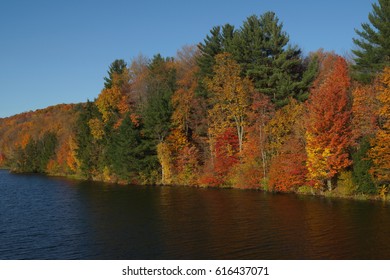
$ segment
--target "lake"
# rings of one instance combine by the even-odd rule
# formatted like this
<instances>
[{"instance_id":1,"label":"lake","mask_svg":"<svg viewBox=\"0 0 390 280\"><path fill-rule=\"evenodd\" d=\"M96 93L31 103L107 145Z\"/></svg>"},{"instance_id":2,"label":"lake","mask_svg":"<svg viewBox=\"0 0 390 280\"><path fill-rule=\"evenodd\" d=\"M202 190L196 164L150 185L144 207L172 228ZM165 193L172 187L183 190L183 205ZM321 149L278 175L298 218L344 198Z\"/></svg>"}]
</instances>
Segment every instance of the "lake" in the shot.
<instances>
[{"instance_id":1,"label":"lake","mask_svg":"<svg viewBox=\"0 0 390 280\"><path fill-rule=\"evenodd\" d=\"M390 206L382 202L356 201L284 194L277 194L231 189L207 189L184 187L164 187L124 186L47 177L38 175L22 175L10 174L5 170L0 170L0 259L170 259L380 259L390 259Z\"/></svg>"}]
</instances>

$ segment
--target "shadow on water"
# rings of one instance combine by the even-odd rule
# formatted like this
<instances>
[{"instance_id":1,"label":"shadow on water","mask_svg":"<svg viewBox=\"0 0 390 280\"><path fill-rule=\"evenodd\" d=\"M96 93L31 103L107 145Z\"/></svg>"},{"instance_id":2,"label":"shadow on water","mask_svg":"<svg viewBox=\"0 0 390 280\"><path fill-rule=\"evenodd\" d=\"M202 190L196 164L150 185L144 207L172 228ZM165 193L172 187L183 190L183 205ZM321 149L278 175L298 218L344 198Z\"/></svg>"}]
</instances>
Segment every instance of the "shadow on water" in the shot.
<instances>
[{"instance_id":1,"label":"shadow on water","mask_svg":"<svg viewBox=\"0 0 390 280\"><path fill-rule=\"evenodd\" d=\"M390 216L389 205L378 202L367 202L287 195L228 189L203 189L183 187L164 187L122 186L32 175L14 175L0 170L0 259L390 259Z\"/></svg>"}]
</instances>

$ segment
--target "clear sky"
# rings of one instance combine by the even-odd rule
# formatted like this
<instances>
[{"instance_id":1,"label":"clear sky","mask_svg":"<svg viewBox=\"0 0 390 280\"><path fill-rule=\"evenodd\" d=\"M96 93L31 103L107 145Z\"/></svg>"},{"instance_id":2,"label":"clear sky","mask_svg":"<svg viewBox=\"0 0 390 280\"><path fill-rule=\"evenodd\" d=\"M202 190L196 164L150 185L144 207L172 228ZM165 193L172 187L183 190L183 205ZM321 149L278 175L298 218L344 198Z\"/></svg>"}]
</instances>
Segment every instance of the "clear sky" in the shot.
<instances>
[{"instance_id":1,"label":"clear sky","mask_svg":"<svg viewBox=\"0 0 390 280\"><path fill-rule=\"evenodd\" d=\"M71 103L84 102L88 99L93 100L99 93L103 86L103 79L111 62L119 57L129 62L140 53L149 57L160 52L164 56L175 56L177 50L187 44L196 44L203 40L213 26L229 23L239 27L247 17L254 14L260 15L267 11L274 11L284 25L284 29L290 36L290 42L299 46L306 53L322 48L343 55L353 47L352 39L355 35L354 28L360 28L362 22L368 22L368 15L375 0L195 0L188 1L170 0L106 0L46 0L11 0L0 2L0 118L23 112L61 103Z\"/></svg>"}]
</instances>

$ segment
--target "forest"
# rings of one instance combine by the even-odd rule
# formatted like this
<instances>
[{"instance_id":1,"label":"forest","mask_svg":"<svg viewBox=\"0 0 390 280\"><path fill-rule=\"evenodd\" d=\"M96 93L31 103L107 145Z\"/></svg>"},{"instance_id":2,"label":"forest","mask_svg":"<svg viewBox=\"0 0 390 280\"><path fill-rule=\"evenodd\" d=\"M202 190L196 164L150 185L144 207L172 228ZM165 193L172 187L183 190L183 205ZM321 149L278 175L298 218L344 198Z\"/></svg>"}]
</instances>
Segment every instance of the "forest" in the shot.
<instances>
[{"instance_id":1,"label":"forest","mask_svg":"<svg viewBox=\"0 0 390 280\"><path fill-rule=\"evenodd\" d=\"M283 24L274 12L250 16L238 28L229 24L213 27L203 41L195 46L183 46L174 57L164 57L158 54L150 58L140 55L128 62L118 58L109 66L102 90L94 101L77 104L64 104L0 119L0 166L15 172L30 172L123 184L137 184L248 188L276 192L288 192L350 196L360 195L386 197L390 185L390 0L378 0L369 14L369 23L364 23L357 29L351 58L345 58L332 52L321 50L305 55L298 46L292 46L288 35L283 29Z\"/></svg>"}]
</instances>

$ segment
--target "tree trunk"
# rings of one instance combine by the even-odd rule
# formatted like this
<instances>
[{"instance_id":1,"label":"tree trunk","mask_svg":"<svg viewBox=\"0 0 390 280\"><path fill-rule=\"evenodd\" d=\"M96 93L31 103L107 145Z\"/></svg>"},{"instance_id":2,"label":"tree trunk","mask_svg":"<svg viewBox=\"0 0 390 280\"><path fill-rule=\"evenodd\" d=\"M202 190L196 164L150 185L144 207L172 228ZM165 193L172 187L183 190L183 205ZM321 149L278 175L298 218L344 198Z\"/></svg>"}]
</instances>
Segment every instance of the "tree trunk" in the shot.
<instances>
[{"instance_id":1,"label":"tree trunk","mask_svg":"<svg viewBox=\"0 0 390 280\"><path fill-rule=\"evenodd\" d=\"M261 149L262 164L263 170L263 180L266 176L266 154L264 150L264 144L262 130L262 126L260 125L259 133Z\"/></svg>"},{"instance_id":2,"label":"tree trunk","mask_svg":"<svg viewBox=\"0 0 390 280\"><path fill-rule=\"evenodd\" d=\"M332 180L331 179L327 179L327 186L329 191L331 192L332 190Z\"/></svg>"}]
</instances>

